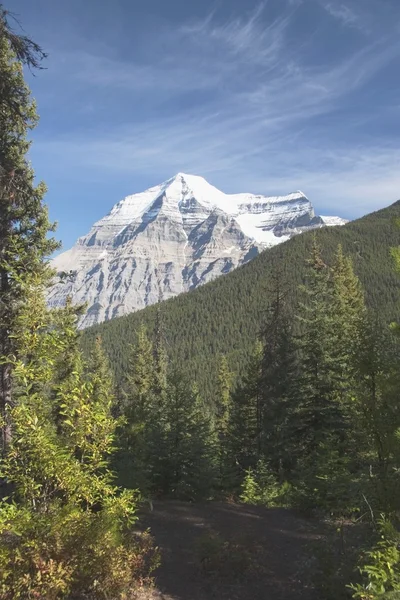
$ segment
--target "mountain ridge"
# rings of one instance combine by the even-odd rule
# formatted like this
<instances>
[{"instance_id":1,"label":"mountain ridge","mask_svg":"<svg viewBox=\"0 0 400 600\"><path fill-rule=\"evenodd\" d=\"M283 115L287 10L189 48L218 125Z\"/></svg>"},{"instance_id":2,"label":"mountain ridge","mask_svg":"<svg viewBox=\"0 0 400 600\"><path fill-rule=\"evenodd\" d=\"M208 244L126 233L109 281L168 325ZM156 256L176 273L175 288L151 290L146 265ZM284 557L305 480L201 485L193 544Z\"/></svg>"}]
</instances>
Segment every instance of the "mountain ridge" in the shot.
<instances>
[{"instance_id":1,"label":"mountain ridge","mask_svg":"<svg viewBox=\"0 0 400 600\"><path fill-rule=\"evenodd\" d=\"M86 303L89 308L82 318L81 326L85 327L120 316L192 289L230 271L252 259L265 248L280 243L305 230L344 223L340 217L321 217L316 215L309 199L300 191L283 196L271 197L247 193L225 194L198 176L179 173L173 177L142 192L131 195L116 203L106 215L95 223L87 234L79 238L73 247L55 258L51 263L57 272L69 272L69 278L55 284L49 291L48 301L50 306L61 306L69 295L75 303Z\"/></svg>"}]
</instances>

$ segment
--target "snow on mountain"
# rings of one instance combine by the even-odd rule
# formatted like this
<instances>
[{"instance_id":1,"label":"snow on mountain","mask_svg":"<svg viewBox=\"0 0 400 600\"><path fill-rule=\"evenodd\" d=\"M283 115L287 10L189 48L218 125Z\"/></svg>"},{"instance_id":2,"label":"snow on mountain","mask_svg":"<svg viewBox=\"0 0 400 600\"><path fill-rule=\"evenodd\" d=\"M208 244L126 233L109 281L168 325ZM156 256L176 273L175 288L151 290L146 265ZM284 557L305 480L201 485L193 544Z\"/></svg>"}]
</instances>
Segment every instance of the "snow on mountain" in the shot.
<instances>
[{"instance_id":1,"label":"snow on mountain","mask_svg":"<svg viewBox=\"0 0 400 600\"><path fill-rule=\"evenodd\" d=\"M51 264L59 272L67 272L69 276L56 283L49 291L48 301L51 306L62 306L69 295L77 303L87 303L88 309L79 325L86 327L136 310L194 288L247 262L265 248L282 242L307 229L325 226L341 225L346 222L338 217L320 217L315 215L311 201L300 191L285 196L269 197L245 193L237 194L224 194L201 177L179 173L174 177L143 192L128 196L113 206L109 213L94 224L88 234L80 238L72 248L56 257Z\"/></svg>"}]
</instances>

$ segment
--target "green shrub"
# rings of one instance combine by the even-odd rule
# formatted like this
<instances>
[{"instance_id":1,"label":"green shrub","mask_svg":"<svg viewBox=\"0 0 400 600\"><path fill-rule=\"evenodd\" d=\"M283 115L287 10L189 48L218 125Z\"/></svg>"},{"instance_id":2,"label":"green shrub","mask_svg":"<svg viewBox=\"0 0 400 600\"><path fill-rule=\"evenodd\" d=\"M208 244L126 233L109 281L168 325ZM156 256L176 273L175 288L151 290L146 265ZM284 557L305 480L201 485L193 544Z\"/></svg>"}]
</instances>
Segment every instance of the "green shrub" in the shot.
<instances>
[{"instance_id":1,"label":"green shrub","mask_svg":"<svg viewBox=\"0 0 400 600\"><path fill-rule=\"evenodd\" d=\"M248 504L270 506L279 506L290 504L291 487L289 483L285 482L281 485L279 485L274 474L269 469L265 461L259 460L255 469L248 469L241 487L242 491L240 497L241 501Z\"/></svg>"},{"instance_id":2,"label":"green shrub","mask_svg":"<svg viewBox=\"0 0 400 600\"><path fill-rule=\"evenodd\" d=\"M363 600L377 600L383 598L395 598L399 595L394 592L400 592L400 534L391 523L383 519L381 522L381 539L372 550L365 553L359 571L365 580L360 584L349 586L354 592L353 598Z\"/></svg>"}]
</instances>

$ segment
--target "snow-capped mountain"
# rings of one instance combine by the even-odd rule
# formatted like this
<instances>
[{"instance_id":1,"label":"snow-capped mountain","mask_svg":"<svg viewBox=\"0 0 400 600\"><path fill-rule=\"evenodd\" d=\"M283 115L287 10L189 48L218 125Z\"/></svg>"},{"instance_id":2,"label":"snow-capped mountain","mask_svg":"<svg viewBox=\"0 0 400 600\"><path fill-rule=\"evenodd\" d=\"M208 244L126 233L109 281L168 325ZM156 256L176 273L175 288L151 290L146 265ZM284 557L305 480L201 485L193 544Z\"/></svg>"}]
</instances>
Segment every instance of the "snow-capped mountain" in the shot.
<instances>
[{"instance_id":1,"label":"snow-capped mountain","mask_svg":"<svg viewBox=\"0 0 400 600\"><path fill-rule=\"evenodd\" d=\"M80 238L72 248L56 257L51 264L58 272L69 273L50 289L48 300L50 306L62 306L69 295L75 303L87 303L88 309L81 322L83 328L142 308L148 305L192 289L230 271L253 258L263 249L284 241L293 235L311 228L346 223L338 217L316 217L311 203L301 191L280 197L267 197L244 193L231 195L225 194L200 177L179 173L174 177L141 193L128 196L116 204L107 215L95 223L87 235Z\"/></svg>"}]
</instances>

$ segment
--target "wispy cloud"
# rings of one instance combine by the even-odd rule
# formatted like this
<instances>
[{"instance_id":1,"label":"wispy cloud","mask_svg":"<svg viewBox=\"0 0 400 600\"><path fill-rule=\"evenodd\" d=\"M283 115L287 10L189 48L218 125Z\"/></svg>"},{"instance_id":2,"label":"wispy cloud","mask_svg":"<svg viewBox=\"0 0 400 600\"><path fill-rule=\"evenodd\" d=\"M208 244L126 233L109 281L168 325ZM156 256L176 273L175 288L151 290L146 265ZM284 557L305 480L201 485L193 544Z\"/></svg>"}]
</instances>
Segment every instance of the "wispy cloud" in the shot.
<instances>
[{"instance_id":1,"label":"wispy cloud","mask_svg":"<svg viewBox=\"0 0 400 600\"><path fill-rule=\"evenodd\" d=\"M153 129L118 132L106 138L57 140L36 144L35 155L59 165L63 171L75 173L80 169L84 170L85 177L100 187L103 180L124 175L145 177L151 186L181 170L202 175L226 192L247 191L274 195L301 189L306 192L321 214L336 213L351 218L383 206L400 198L400 153L397 147L377 144L350 150L345 146L332 147L328 139L324 144L308 140L306 131L283 135L279 132L272 133L261 143L243 145L233 130L229 135L218 126L217 118L201 120L195 123L172 121L161 130L155 122ZM130 189L132 193L140 189Z\"/></svg>"},{"instance_id":2,"label":"wispy cloud","mask_svg":"<svg viewBox=\"0 0 400 600\"><path fill-rule=\"evenodd\" d=\"M344 26L358 29L366 33L370 32L366 24L364 16L360 12L356 12L354 8L350 8L347 4L340 3L336 0L333 2L327 2L326 0L322 0L322 5L329 15L340 22Z\"/></svg>"},{"instance_id":3,"label":"wispy cloud","mask_svg":"<svg viewBox=\"0 0 400 600\"><path fill-rule=\"evenodd\" d=\"M277 61L284 45L286 32L292 16L293 9L289 14L285 13L266 24L262 17L265 10L265 5L261 4L246 17L238 17L222 23L215 23L211 12L205 19L180 27L180 33L187 39L193 40L195 44L211 53L217 48L222 51L225 61L229 56L240 63L248 62L266 66Z\"/></svg>"},{"instance_id":4,"label":"wispy cloud","mask_svg":"<svg viewBox=\"0 0 400 600\"><path fill-rule=\"evenodd\" d=\"M179 171L193 172L204 176L226 191L245 190L263 193L284 193L300 187L315 200L320 211L334 207L339 199L343 199L347 210L353 198L353 215L376 207L380 199L393 200L400 196L399 153L382 133L369 140L359 124L364 120L367 129L381 115L378 105L367 107L366 98L374 78L400 57L400 40L389 28L383 36L357 36L357 44L351 38L348 49L338 48L334 55L324 55L325 43L316 36L311 45L310 31L297 26L300 12L309 8L311 0L282 0L280 13L268 12L269 5L264 3L251 12L232 18L222 18L212 11L203 18L172 27L160 26L149 45L141 48L140 60L110 52L96 54L80 49L63 56L63 81L82 98L82 106L91 107L85 114L87 122L78 130L40 134L33 147L34 162L49 165L53 171L62 170L99 182L109 177L140 176L152 184ZM337 28L361 26L362 20L352 7L323 0L314 0L322 3ZM92 220L102 216L102 207Z\"/></svg>"}]
</instances>

